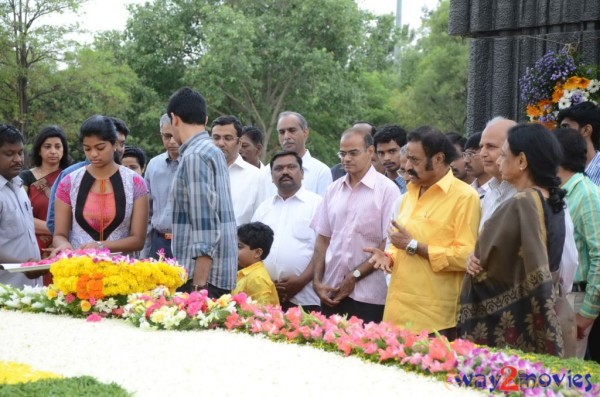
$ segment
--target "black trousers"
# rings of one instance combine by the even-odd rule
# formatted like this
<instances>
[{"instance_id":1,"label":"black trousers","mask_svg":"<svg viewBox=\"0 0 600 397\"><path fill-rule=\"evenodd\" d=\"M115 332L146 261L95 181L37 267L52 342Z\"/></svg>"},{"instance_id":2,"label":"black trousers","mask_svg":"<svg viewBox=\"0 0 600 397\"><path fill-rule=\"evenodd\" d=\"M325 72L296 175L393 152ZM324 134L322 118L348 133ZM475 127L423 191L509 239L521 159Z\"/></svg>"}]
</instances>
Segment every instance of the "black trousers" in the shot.
<instances>
[{"instance_id":1,"label":"black trousers","mask_svg":"<svg viewBox=\"0 0 600 397\"><path fill-rule=\"evenodd\" d=\"M383 320L384 305L371 304L357 301L351 298L347 297L340 302L337 306L331 307L324 304L321 305L321 312L325 315L329 316L335 314L344 315L348 315L348 317L355 316L363 320L365 324L371 322L379 323Z\"/></svg>"},{"instance_id":2,"label":"black trousers","mask_svg":"<svg viewBox=\"0 0 600 397\"><path fill-rule=\"evenodd\" d=\"M151 233L151 244L150 248L149 257L156 259L159 259L157 252L161 249L163 249L165 254L165 258L173 258L172 250L171 245L172 240L168 240L161 236L159 232L153 229Z\"/></svg>"},{"instance_id":3,"label":"black trousers","mask_svg":"<svg viewBox=\"0 0 600 397\"><path fill-rule=\"evenodd\" d=\"M594 322L590 331L588 338L588 350L591 360L595 361L600 364L600 316Z\"/></svg>"},{"instance_id":4,"label":"black trousers","mask_svg":"<svg viewBox=\"0 0 600 397\"><path fill-rule=\"evenodd\" d=\"M212 285L213 284L207 284L208 297L210 298L217 299L223 295L228 294L231 292L230 290L222 289ZM184 285L177 289L177 292L187 292L189 293L193 291L193 280L189 279Z\"/></svg>"},{"instance_id":5,"label":"black trousers","mask_svg":"<svg viewBox=\"0 0 600 397\"><path fill-rule=\"evenodd\" d=\"M313 311L317 312L321 312L321 307L317 305L305 305L303 306L299 306L307 313L309 313ZM293 307L297 307L300 305L297 305L289 301L287 301L281 305L283 311L287 311L289 309Z\"/></svg>"}]
</instances>

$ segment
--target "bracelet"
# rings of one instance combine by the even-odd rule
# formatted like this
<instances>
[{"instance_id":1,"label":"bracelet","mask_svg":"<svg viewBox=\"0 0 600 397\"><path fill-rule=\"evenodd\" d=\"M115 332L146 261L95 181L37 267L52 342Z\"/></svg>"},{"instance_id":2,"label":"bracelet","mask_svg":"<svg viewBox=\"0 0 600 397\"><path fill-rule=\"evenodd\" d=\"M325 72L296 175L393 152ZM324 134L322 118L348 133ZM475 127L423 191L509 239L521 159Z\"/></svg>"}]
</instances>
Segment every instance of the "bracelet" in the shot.
<instances>
[{"instance_id":1,"label":"bracelet","mask_svg":"<svg viewBox=\"0 0 600 397\"><path fill-rule=\"evenodd\" d=\"M384 255L388 258L389 258L391 262L389 266L391 269L394 265L394 259L391 254L387 253L389 252L384 252Z\"/></svg>"},{"instance_id":2,"label":"bracelet","mask_svg":"<svg viewBox=\"0 0 600 397\"><path fill-rule=\"evenodd\" d=\"M104 248L104 246L102 242L100 241L96 241L96 242L98 245L100 250L103 250Z\"/></svg>"}]
</instances>

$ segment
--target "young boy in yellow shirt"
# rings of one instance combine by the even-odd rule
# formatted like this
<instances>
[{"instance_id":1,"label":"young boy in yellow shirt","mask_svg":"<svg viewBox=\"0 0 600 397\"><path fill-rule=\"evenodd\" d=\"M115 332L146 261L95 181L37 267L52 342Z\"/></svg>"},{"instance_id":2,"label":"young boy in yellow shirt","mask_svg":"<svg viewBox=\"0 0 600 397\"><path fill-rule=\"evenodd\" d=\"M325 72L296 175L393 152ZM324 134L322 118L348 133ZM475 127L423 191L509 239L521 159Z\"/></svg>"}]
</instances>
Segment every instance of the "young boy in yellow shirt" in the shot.
<instances>
[{"instance_id":1,"label":"young boy in yellow shirt","mask_svg":"<svg viewBox=\"0 0 600 397\"><path fill-rule=\"evenodd\" d=\"M276 288L267 271L262 260L268 256L273 242L274 236L273 230L268 226L260 222L251 222L238 227L238 262L237 283L232 295L244 292L254 300L264 305L280 305Z\"/></svg>"}]
</instances>

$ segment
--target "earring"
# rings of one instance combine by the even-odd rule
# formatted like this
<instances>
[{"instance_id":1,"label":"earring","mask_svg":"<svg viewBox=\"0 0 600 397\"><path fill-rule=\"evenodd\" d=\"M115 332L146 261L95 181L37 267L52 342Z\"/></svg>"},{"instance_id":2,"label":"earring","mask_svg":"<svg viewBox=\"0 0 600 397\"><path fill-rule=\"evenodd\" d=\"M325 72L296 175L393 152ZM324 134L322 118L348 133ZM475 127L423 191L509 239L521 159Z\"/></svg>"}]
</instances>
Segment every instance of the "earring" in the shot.
<instances>
[{"instance_id":1,"label":"earring","mask_svg":"<svg viewBox=\"0 0 600 397\"><path fill-rule=\"evenodd\" d=\"M519 168L520 172L523 172L523 168L521 167Z\"/></svg>"}]
</instances>

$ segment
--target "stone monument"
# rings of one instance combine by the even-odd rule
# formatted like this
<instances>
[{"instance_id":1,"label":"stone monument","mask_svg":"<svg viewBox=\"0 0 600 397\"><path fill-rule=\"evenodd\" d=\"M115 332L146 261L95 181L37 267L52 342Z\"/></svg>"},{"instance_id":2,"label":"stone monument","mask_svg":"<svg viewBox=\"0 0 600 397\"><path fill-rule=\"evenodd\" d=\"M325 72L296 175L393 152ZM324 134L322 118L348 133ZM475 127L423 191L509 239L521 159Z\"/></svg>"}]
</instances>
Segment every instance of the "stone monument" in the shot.
<instances>
[{"instance_id":1,"label":"stone monument","mask_svg":"<svg viewBox=\"0 0 600 397\"><path fill-rule=\"evenodd\" d=\"M467 133L471 134L483 129L487 120L500 115L520 121L527 121L524 107L520 99L518 79L524 74L526 68L531 66L549 50L557 51L567 45L575 46L585 63L600 65L600 0L450 0L449 34L470 37L467 110Z\"/></svg>"}]
</instances>

